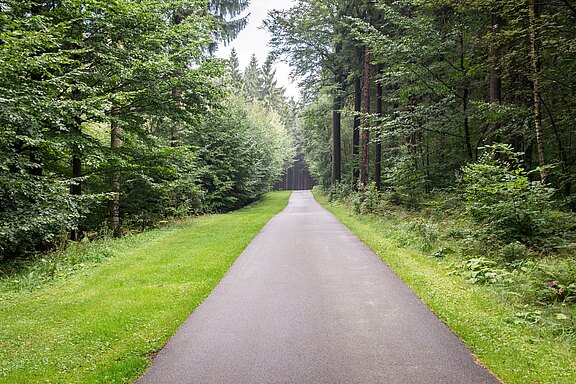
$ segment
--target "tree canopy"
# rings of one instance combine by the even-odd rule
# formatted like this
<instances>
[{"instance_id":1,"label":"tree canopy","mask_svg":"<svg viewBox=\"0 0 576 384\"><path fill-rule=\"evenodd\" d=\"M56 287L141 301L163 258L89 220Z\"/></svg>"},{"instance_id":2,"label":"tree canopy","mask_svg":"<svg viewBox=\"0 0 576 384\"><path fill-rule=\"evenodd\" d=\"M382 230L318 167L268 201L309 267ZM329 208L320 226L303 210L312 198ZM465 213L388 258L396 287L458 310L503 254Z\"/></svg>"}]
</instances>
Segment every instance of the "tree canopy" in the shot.
<instances>
[{"instance_id":1,"label":"tree canopy","mask_svg":"<svg viewBox=\"0 0 576 384\"><path fill-rule=\"evenodd\" d=\"M109 2L100 0L24 1L7 0L1 4L0 23L0 169L0 255L10 257L49 247L68 238L81 240L108 231L120 236L122 229L141 229L168 218L198 213L232 209L253 201L269 189L292 157L291 141L282 120L265 116L264 105L247 103L243 96L234 97L238 73L227 71L227 61L214 58L211 53L218 42L229 41L245 26L246 18L237 18L247 5L247 1L127 0ZM268 92L283 99L275 86L274 73L270 63L266 70L267 92L262 88L258 101Z\"/></svg>"}]
</instances>

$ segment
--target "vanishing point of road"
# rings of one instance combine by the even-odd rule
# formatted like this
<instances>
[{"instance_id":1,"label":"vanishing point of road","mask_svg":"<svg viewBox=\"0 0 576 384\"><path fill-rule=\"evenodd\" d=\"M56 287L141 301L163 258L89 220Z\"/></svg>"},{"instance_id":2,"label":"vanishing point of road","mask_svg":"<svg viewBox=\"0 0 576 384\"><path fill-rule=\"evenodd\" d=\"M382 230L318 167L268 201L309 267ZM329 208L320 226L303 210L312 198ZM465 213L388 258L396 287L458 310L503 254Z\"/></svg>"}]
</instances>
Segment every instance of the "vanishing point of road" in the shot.
<instances>
[{"instance_id":1,"label":"vanishing point of road","mask_svg":"<svg viewBox=\"0 0 576 384\"><path fill-rule=\"evenodd\" d=\"M271 220L246 249L210 296L194 312L154 360L148 372L139 380L137 384L208 384L306 383L466 384L483 384L500 383L475 358L467 348L417 297L387 266L332 215L317 203L309 191L293 192L286 209Z\"/></svg>"}]
</instances>

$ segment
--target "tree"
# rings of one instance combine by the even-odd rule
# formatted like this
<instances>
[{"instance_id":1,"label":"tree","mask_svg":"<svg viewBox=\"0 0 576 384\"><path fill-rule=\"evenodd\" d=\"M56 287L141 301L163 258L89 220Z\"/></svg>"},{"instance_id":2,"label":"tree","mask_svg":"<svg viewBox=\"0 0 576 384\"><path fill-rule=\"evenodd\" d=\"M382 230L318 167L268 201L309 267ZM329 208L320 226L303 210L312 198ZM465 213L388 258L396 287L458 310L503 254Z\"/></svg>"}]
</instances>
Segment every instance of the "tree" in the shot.
<instances>
[{"instance_id":1,"label":"tree","mask_svg":"<svg viewBox=\"0 0 576 384\"><path fill-rule=\"evenodd\" d=\"M184 184L189 191L194 191L194 169L190 164L189 148L172 148L174 127L182 127L182 134L217 103L223 91L214 80L221 75L222 64L217 60L207 60L207 53L214 31L212 18L197 16L206 9L204 4L180 0L169 1L107 2L89 1L26 2L10 1L4 3L0 15L0 34L3 42L0 52L0 88L7 101L0 106L0 120L2 140L0 166L8 172L0 178L0 188L5 203L0 208L3 225L0 234L0 250L3 255L14 255L51 245L64 238L64 230L71 229L71 239L80 239L83 229L98 230L107 216L103 200L111 198L109 220L114 231L119 235L121 222L126 218L131 223L146 202L134 193L136 184L157 197L155 210L160 215L175 215L176 204L199 204L180 190ZM140 204L140 209L130 210L130 218L120 210L120 206ZM181 173L170 172L173 163L181 166ZM178 22L166 23L177 16ZM184 206L179 212L190 212ZM166 172L153 171L155 167Z\"/></svg>"},{"instance_id":2,"label":"tree","mask_svg":"<svg viewBox=\"0 0 576 384\"><path fill-rule=\"evenodd\" d=\"M248 65L244 71L244 92L249 101L258 100L261 98L262 83L263 85L262 75L261 71L256 55L252 54L250 61Z\"/></svg>"},{"instance_id":3,"label":"tree","mask_svg":"<svg viewBox=\"0 0 576 384\"><path fill-rule=\"evenodd\" d=\"M242 78L242 73L241 75L239 61L235 48L232 48L230 55L228 67L228 70L230 74L230 78L231 78L233 82L240 82Z\"/></svg>"},{"instance_id":4,"label":"tree","mask_svg":"<svg viewBox=\"0 0 576 384\"><path fill-rule=\"evenodd\" d=\"M363 110L364 116L364 122L362 131L361 142L362 153L361 157L360 178L363 190L368 186L369 162L368 157L369 150L370 116L369 118L371 98L370 96L371 88L371 54L368 46L366 46L364 56L364 72L363 77L364 81L363 88L363 96L364 106Z\"/></svg>"},{"instance_id":5,"label":"tree","mask_svg":"<svg viewBox=\"0 0 576 384\"><path fill-rule=\"evenodd\" d=\"M534 121L539 164L541 168L541 180L542 184L546 184L547 180L547 172L545 168L545 154L542 123L542 105L540 97L541 89L540 85L541 67L540 44L539 30L540 26L539 24L540 14L540 4L533 0L528 0L528 8L530 32L530 58L532 74L534 109Z\"/></svg>"},{"instance_id":6,"label":"tree","mask_svg":"<svg viewBox=\"0 0 576 384\"><path fill-rule=\"evenodd\" d=\"M250 0L207 0L207 8L208 12L214 21L213 29L213 41L209 47L210 52L216 52L218 42L230 43L247 25L249 15L238 17L249 7Z\"/></svg>"},{"instance_id":7,"label":"tree","mask_svg":"<svg viewBox=\"0 0 576 384\"><path fill-rule=\"evenodd\" d=\"M284 94L284 88L278 87L276 77L276 71L273 66L274 62L272 56L268 56L261 68L262 93L260 98L266 107L270 109L281 106L285 101Z\"/></svg>"}]
</instances>

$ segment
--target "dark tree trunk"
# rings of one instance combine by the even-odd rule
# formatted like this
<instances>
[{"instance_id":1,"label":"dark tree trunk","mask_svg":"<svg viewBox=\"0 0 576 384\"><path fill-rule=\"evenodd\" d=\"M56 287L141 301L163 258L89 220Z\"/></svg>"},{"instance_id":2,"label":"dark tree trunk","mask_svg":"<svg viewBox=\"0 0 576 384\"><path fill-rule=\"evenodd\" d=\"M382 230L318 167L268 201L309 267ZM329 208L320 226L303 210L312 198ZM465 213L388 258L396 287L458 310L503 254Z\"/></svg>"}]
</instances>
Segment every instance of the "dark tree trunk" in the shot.
<instances>
[{"instance_id":1,"label":"dark tree trunk","mask_svg":"<svg viewBox=\"0 0 576 384\"><path fill-rule=\"evenodd\" d=\"M542 105L540 97L540 78L541 66L540 47L538 26L540 17L540 5L536 3L536 0L529 0L529 12L530 40L531 52L530 57L533 81L533 107L535 123L536 143L540 168L541 183L546 184L548 174L544 167L545 165L545 153L542 122Z\"/></svg>"},{"instance_id":2,"label":"dark tree trunk","mask_svg":"<svg viewBox=\"0 0 576 384\"><path fill-rule=\"evenodd\" d=\"M114 169L111 174L110 183L110 187L114 197L109 202L110 225L113 232L114 237L119 237L122 235L122 231L120 219L120 170ZM117 121L114 118L111 123L111 147L113 152L117 153L122 146L122 142L120 137L121 133L121 129Z\"/></svg>"},{"instance_id":3,"label":"dark tree trunk","mask_svg":"<svg viewBox=\"0 0 576 384\"><path fill-rule=\"evenodd\" d=\"M381 190L381 177L382 169L381 171L382 155L382 142L381 127L381 123L383 116L383 89L382 85L379 81L376 85L376 113L379 119L378 125L376 133L377 134L375 150L375 170L374 179L377 190Z\"/></svg>"},{"instance_id":4,"label":"dark tree trunk","mask_svg":"<svg viewBox=\"0 0 576 384\"><path fill-rule=\"evenodd\" d=\"M354 108L353 137L353 187L356 191L358 186L359 172L359 155L360 133L360 123L361 101L362 94L361 91L361 81L359 76L354 79Z\"/></svg>"},{"instance_id":5,"label":"dark tree trunk","mask_svg":"<svg viewBox=\"0 0 576 384\"><path fill-rule=\"evenodd\" d=\"M332 185L341 182L341 119L342 99L343 77L340 73L339 68L335 68L335 88L336 86L333 102L333 111L332 122L333 126L332 161ZM337 44L335 50L336 55L339 55L341 51L341 45Z\"/></svg>"},{"instance_id":6,"label":"dark tree trunk","mask_svg":"<svg viewBox=\"0 0 576 384\"><path fill-rule=\"evenodd\" d=\"M362 151L361 156L360 179L362 187L364 190L368 184L369 162L369 152L370 126L370 119L368 115L370 114L370 96L371 74L371 55L368 46L365 47L364 62L364 74L363 95L364 109L363 107L364 118L361 141L361 145Z\"/></svg>"},{"instance_id":7,"label":"dark tree trunk","mask_svg":"<svg viewBox=\"0 0 576 384\"><path fill-rule=\"evenodd\" d=\"M467 76L467 70L465 64L465 53L464 36L460 34L460 65L462 73L464 83L462 91L463 111L464 119L463 123L467 156L469 162L473 162L474 156L472 147L468 113L469 97L470 91Z\"/></svg>"},{"instance_id":8,"label":"dark tree trunk","mask_svg":"<svg viewBox=\"0 0 576 384\"><path fill-rule=\"evenodd\" d=\"M493 12L491 17L492 31L492 41L490 49L491 62L490 77L490 104L501 104L502 94L501 63L501 54L498 40L500 33L503 20L501 16L497 12ZM500 122L494 122L490 124L488 132L488 143L492 144L501 140L498 134L498 132L501 126Z\"/></svg>"},{"instance_id":9,"label":"dark tree trunk","mask_svg":"<svg viewBox=\"0 0 576 384\"><path fill-rule=\"evenodd\" d=\"M82 177L82 163L80 151L77 145L73 149L73 153L71 161L72 171L72 176L73 180L70 189L70 194L76 196L80 196L82 193L82 184L79 178ZM83 235L83 230L79 226L70 230L70 239L73 241L77 241L82 239ZM79 127L75 127L75 133L79 134Z\"/></svg>"}]
</instances>

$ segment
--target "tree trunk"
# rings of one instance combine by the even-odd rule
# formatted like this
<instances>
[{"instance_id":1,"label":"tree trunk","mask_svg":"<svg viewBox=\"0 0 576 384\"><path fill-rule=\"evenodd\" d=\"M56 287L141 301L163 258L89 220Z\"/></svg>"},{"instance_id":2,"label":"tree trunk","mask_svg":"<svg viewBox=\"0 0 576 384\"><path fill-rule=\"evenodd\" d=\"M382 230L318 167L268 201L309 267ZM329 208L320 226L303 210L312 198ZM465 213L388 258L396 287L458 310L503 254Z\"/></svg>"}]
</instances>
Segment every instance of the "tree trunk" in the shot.
<instances>
[{"instance_id":1,"label":"tree trunk","mask_svg":"<svg viewBox=\"0 0 576 384\"><path fill-rule=\"evenodd\" d=\"M368 184L369 160L368 154L369 146L369 139L370 119L368 115L370 114L370 96L371 74L371 54L368 46L365 47L364 62L364 71L363 98L364 106L363 110L364 114L364 122L362 132L361 143L362 151L361 156L360 179L362 187L364 190Z\"/></svg>"},{"instance_id":2,"label":"tree trunk","mask_svg":"<svg viewBox=\"0 0 576 384\"><path fill-rule=\"evenodd\" d=\"M332 184L340 183L341 179L341 116L342 100L341 96L334 96L333 115L332 117L333 121L333 145L332 152L333 150L332 159Z\"/></svg>"},{"instance_id":3,"label":"tree trunk","mask_svg":"<svg viewBox=\"0 0 576 384\"><path fill-rule=\"evenodd\" d=\"M333 100L333 114L332 118L333 130L332 161L332 185L341 182L341 119L342 99L343 77L337 67L335 70L335 92ZM339 43L335 49L336 55L339 55L341 51L341 46Z\"/></svg>"},{"instance_id":4,"label":"tree trunk","mask_svg":"<svg viewBox=\"0 0 576 384\"><path fill-rule=\"evenodd\" d=\"M491 17L492 31L492 40L490 50L491 61L490 78L490 104L501 104L502 95L501 62L501 53L498 41L503 21L502 17L497 12L493 12ZM501 126L500 122L492 122L489 127L488 134L488 143L492 144L501 140L498 134L498 132Z\"/></svg>"},{"instance_id":5,"label":"tree trunk","mask_svg":"<svg viewBox=\"0 0 576 384\"><path fill-rule=\"evenodd\" d=\"M359 171L359 154L360 132L360 117L359 115L361 111L361 99L362 95L361 90L361 81L359 76L354 79L354 108L353 137L353 180L353 187L356 191L358 187Z\"/></svg>"},{"instance_id":6,"label":"tree trunk","mask_svg":"<svg viewBox=\"0 0 576 384\"><path fill-rule=\"evenodd\" d=\"M382 143L381 127L381 123L383 116L383 89L382 85L379 81L376 85L376 114L378 115L379 121L376 133L377 134L375 150L375 170L374 179L377 190L381 190L381 177Z\"/></svg>"},{"instance_id":7,"label":"tree trunk","mask_svg":"<svg viewBox=\"0 0 576 384\"><path fill-rule=\"evenodd\" d=\"M114 237L119 237L122 235L122 231L120 219L120 173L118 169L113 169L111 174L110 183L111 190L113 194L113 198L109 202L110 225L113 232ZM120 136L122 131L117 121L114 118L111 123L111 147L113 152L117 153L122 146L122 142Z\"/></svg>"},{"instance_id":8,"label":"tree trunk","mask_svg":"<svg viewBox=\"0 0 576 384\"><path fill-rule=\"evenodd\" d=\"M178 122L174 121L173 120L171 128L171 147L178 147L181 145L181 141L180 132L181 130ZM172 92L172 97L174 101L176 108L181 108L181 102L182 92L175 88Z\"/></svg>"},{"instance_id":9,"label":"tree trunk","mask_svg":"<svg viewBox=\"0 0 576 384\"><path fill-rule=\"evenodd\" d=\"M180 131L181 131L179 123L173 120L171 128L171 147L177 147L181 146L181 142ZM181 90L177 89L172 89L172 97L174 101L176 109L180 109L182 105L181 97L182 99L182 94ZM182 21L181 8L174 13L173 20L174 25L179 25ZM177 71L176 75L181 75Z\"/></svg>"},{"instance_id":10,"label":"tree trunk","mask_svg":"<svg viewBox=\"0 0 576 384\"><path fill-rule=\"evenodd\" d=\"M82 185L79 179L82 175L82 165L81 154L78 145L74 145L72 152L71 167L72 165L72 183L70 187L70 194L76 196L82 195ZM79 226L70 230L70 240L75 241L81 240L83 235L82 230ZM79 126L75 126L73 130L74 134L80 134L80 130Z\"/></svg>"},{"instance_id":11,"label":"tree trunk","mask_svg":"<svg viewBox=\"0 0 576 384\"><path fill-rule=\"evenodd\" d=\"M533 105L535 124L536 141L539 163L541 168L540 172L541 182L546 185L547 179L547 172L544 168L545 164L545 154L542 121L542 105L540 97L540 81L541 61L540 54L538 26L540 15L540 9L535 0L528 0L529 12L530 39L531 51L530 57L533 81Z\"/></svg>"},{"instance_id":12,"label":"tree trunk","mask_svg":"<svg viewBox=\"0 0 576 384\"><path fill-rule=\"evenodd\" d=\"M467 76L467 70L465 64L465 53L464 36L460 34L460 65L464 82L462 98L463 102L463 111L464 119L463 123L465 138L465 142L468 160L469 162L473 162L473 151L471 141L471 135L470 131L468 111L469 97L470 91Z\"/></svg>"}]
</instances>

